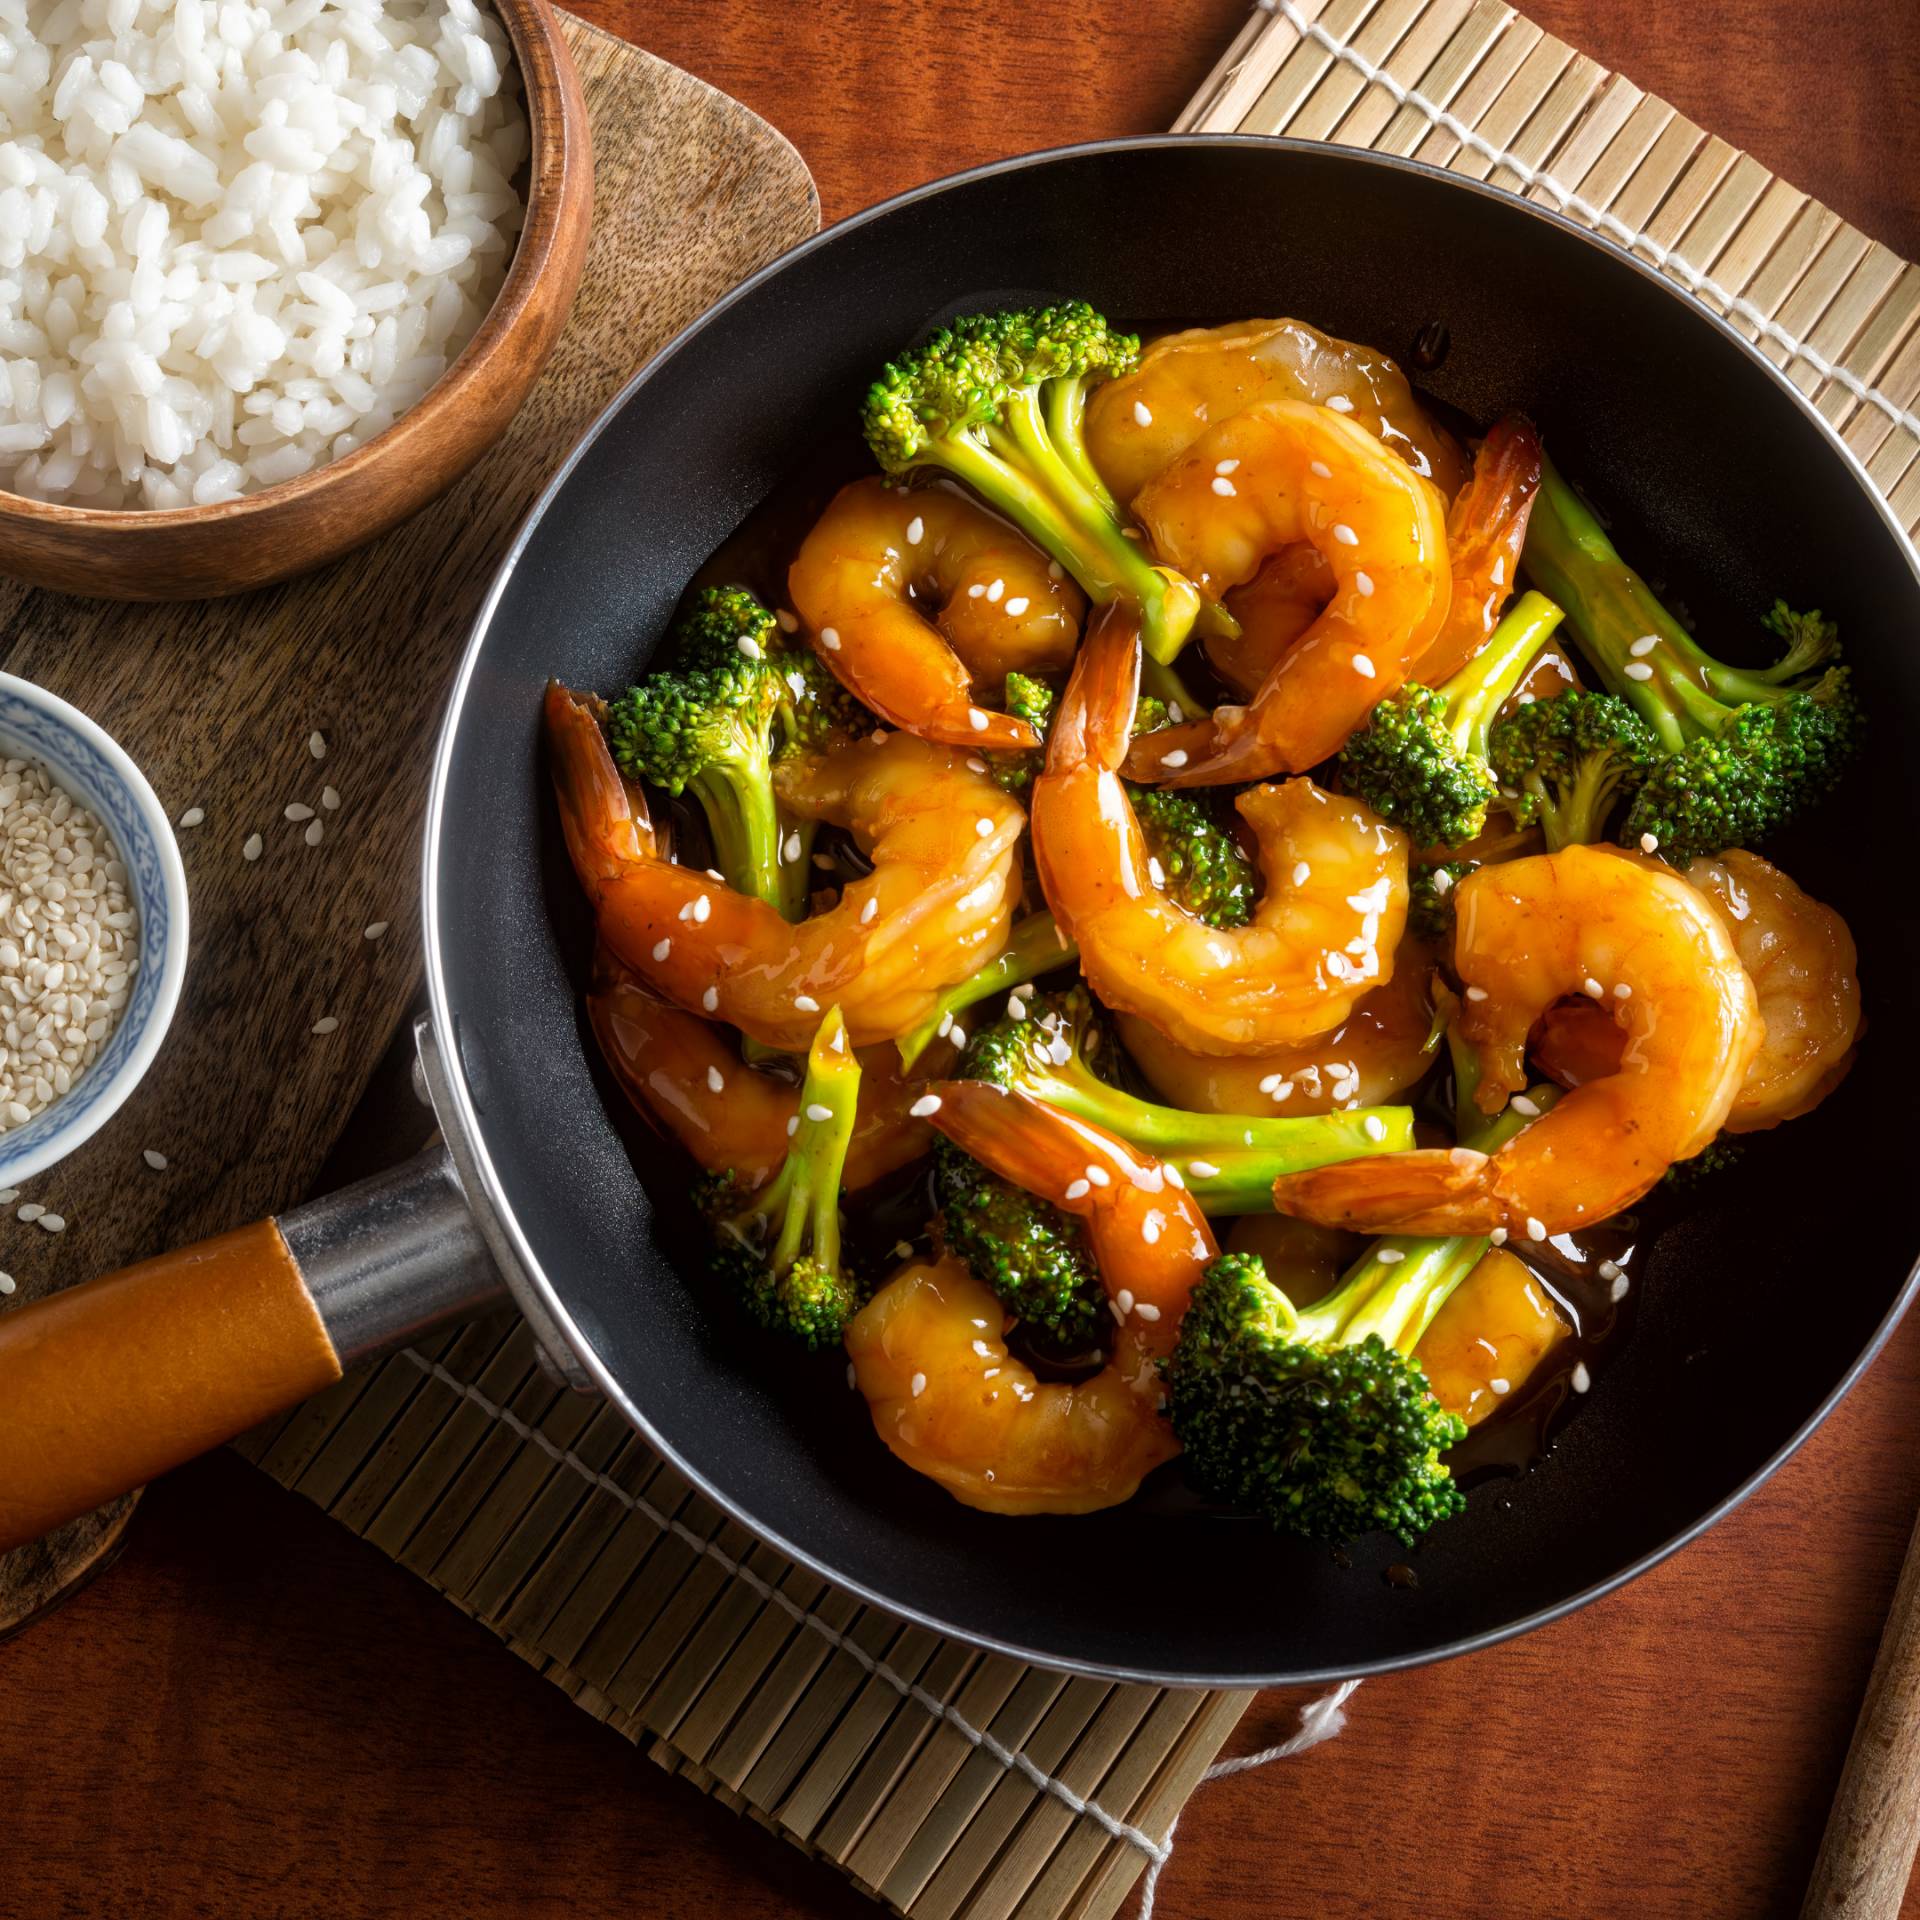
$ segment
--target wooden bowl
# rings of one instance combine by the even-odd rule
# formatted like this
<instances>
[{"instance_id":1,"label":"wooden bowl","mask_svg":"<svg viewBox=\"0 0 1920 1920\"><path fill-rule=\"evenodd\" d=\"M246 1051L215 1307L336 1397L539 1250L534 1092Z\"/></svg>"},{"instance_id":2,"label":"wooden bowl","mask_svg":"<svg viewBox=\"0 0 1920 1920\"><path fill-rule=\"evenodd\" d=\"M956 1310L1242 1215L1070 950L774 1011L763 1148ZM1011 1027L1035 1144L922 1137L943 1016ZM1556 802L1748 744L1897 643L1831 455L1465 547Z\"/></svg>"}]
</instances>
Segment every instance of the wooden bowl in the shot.
<instances>
[{"instance_id":1,"label":"wooden bowl","mask_svg":"<svg viewBox=\"0 0 1920 1920\"><path fill-rule=\"evenodd\" d=\"M451 486L502 434L536 380L565 323L583 268L592 208L593 168L587 108L576 70L547 0L490 0L510 36L531 124L526 216L506 278L474 336L438 383L392 426L339 460L242 498L202 507L155 510L106 510L42 503L0 491L0 571L36 585L81 595L139 601L194 599L234 594L313 570L390 529Z\"/></svg>"}]
</instances>

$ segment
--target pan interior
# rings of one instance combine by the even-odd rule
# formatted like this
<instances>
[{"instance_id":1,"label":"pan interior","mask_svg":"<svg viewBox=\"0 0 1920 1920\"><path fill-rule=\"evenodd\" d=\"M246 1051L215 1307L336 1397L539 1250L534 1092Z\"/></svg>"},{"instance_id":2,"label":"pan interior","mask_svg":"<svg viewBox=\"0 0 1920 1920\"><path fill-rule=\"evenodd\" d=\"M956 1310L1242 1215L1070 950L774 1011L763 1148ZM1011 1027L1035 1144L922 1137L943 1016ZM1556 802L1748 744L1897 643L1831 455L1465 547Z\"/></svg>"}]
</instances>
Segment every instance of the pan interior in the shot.
<instances>
[{"instance_id":1,"label":"pan interior","mask_svg":"<svg viewBox=\"0 0 1920 1920\"><path fill-rule=\"evenodd\" d=\"M1278 1681L1417 1660L1512 1630L1616 1579L1700 1524L1773 1459L1835 1392L1903 1292L1914 1248L1899 1166L1920 1031L1903 986L1920 968L1909 885L1898 878L1915 811L1898 732L1920 708L1920 589L1902 543L1841 454L1751 355L1662 283L1513 199L1357 153L1230 140L1120 144L997 169L838 229L735 296L628 391L538 514L476 644L445 762L428 910L435 923L440 1012L449 1019L504 1213L629 1409L677 1460L752 1526L900 1611L1055 1664L1174 1680ZM1843 796L1779 855L1803 883L1846 913L1863 955L1870 1036L1853 1077L1817 1114L1757 1143L1652 1250L1633 1336L1533 1473L1476 1487L1467 1512L1412 1554L1378 1538L1333 1555L1167 1498L1091 1518L995 1520L965 1511L884 1453L837 1363L753 1342L696 1277L679 1156L629 1121L579 1017L590 935L546 791L537 715L548 676L611 691L642 667L691 572L808 451L841 434L876 365L930 320L976 304L1072 294L1114 313L1207 321L1287 313L1402 356L1429 322L1445 322L1451 352L1423 382L1438 399L1481 421L1514 407L1537 419L1562 466L1616 517L1618 541L1709 632L1744 632L1777 594L1839 618L1878 740Z\"/></svg>"}]
</instances>

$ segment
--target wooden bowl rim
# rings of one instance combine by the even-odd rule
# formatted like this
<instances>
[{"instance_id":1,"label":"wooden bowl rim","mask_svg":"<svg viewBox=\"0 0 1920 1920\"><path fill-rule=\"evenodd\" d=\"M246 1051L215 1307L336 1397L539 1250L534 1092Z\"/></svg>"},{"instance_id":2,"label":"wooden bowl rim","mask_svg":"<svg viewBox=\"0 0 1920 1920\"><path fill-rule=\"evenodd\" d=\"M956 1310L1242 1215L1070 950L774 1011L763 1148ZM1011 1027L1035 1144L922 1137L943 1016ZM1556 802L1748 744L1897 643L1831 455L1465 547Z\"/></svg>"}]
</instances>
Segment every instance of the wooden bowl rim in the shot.
<instances>
[{"instance_id":1,"label":"wooden bowl rim","mask_svg":"<svg viewBox=\"0 0 1920 1920\"><path fill-rule=\"evenodd\" d=\"M382 432L341 458L234 500L167 509L81 507L35 500L0 488L0 520L37 523L73 532L169 531L238 522L312 498L360 474L398 450L408 437L456 407L477 378L481 364L509 339L528 309L534 288L564 237L561 221L547 216L559 203L576 130L560 63L568 58L549 0L478 0L495 11L509 35L529 120L529 180L523 222L505 278L475 333L449 368L421 399Z\"/></svg>"}]
</instances>

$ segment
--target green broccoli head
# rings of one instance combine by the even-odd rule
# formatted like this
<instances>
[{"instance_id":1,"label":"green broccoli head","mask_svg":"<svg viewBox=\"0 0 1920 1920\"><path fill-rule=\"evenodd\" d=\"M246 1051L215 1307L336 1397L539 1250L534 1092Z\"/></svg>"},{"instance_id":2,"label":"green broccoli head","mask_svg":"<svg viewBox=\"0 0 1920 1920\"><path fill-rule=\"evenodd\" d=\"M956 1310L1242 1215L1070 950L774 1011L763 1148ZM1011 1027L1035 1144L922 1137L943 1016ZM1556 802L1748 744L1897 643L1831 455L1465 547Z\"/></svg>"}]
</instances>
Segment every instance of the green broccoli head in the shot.
<instances>
[{"instance_id":1,"label":"green broccoli head","mask_svg":"<svg viewBox=\"0 0 1920 1920\"><path fill-rule=\"evenodd\" d=\"M776 1175L755 1192L730 1173L708 1178L697 1185L696 1196L715 1228L714 1270L759 1325L813 1348L834 1344L861 1302L861 1289L842 1248L841 1184L856 1117L861 1071L837 1007L825 1016L810 1049L790 1146Z\"/></svg>"},{"instance_id":2,"label":"green broccoli head","mask_svg":"<svg viewBox=\"0 0 1920 1920\"><path fill-rule=\"evenodd\" d=\"M733 665L737 659L760 661L783 646L783 638L775 615L744 587L729 585L700 588L675 626L671 639L678 662L684 668L712 670Z\"/></svg>"},{"instance_id":3,"label":"green broccoli head","mask_svg":"<svg viewBox=\"0 0 1920 1920\"><path fill-rule=\"evenodd\" d=\"M1003 790L1016 793L1025 790L1044 764L1045 748L1044 744L1058 696L1046 682L1014 670L1005 676L1003 708L1007 713L1030 724L1041 737L1041 748L990 755L993 779Z\"/></svg>"},{"instance_id":4,"label":"green broccoli head","mask_svg":"<svg viewBox=\"0 0 1920 1920\"><path fill-rule=\"evenodd\" d=\"M1048 1332L1066 1347L1088 1344L1098 1328L1104 1296L1099 1271L1080 1221L989 1171L948 1140L938 1140L934 1157L934 1192L946 1248L965 1263L979 1282L990 1287L1010 1312Z\"/></svg>"},{"instance_id":5,"label":"green broccoli head","mask_svg":"<svg viewBox=\"0 0 1920 1920\"><path fill-rule=\"evenodd\" d=\"M1468 861L1450 861L1415 867L1410 871L1408 925L1415 936L1439 946L1450 943L1455 929L1455 890L1459 882L1474 870L1475 863Z\"/></svg>"},{"instance_id":6,"label":"green broccoli head","mask_svg":"<svg viewBox=\"0 0 1920 1920\"><path fill-rule=\"evenodd\" d=\"M1746 1150L1744 1141L1722 1134L1715 1139L1701 1152L1690 1159L1673 1163L1662 1177L1661 1187L1672 1193L1690 1192L1738 1164Z\"/></svg>"},{"instance_id":7,"label":"green broccoli head","mask_svg":"<svg viewBox=\"0 0 1920 1920\"><path fill-rule=\"evenodd\" d=\"M1519 825L1540 821L1550 850L1600 840L1615 805L1631 796L1659 756L1653 733L1629 703L1615 695L1586 691L1570 691L1548 699L1531 701L1496 722L1490 733L1490 761L1499 779L1520 796L1511 809Z\"/></svg>"},{"instance_id":8,"label":"green broccoli head","mask_svg":"<svg viewBox=\"0 0 1920 1920\"><path fill-rule=\"evenodd\" d=\"M1465 1424L1435 1401L1422 1366L1399 1343L1404 1330L1379 1300L1406 1286L1403 1261L1359 1274L1362 1298L1350 1301L1356 1280L1345 1281L1330 1302L1301 1314L1269 1279L1259 1256L1228 1254L1210 1264L1196 1287L1165 1370L1172 1422L1194 1481L1216 1498L1262 1516L1278 1529L1336 1543L1378 1529L1409 1543L1465 1505L1441 1454L1465 1435ZM1434 1261L1433 1292L1450 1292L1479 1256L1480 1242L1464 1242L1469 1254Z\"/></svg>"},{"instance_id":9,"label":"green broccoli head","mask_svg":"<svg viewBox=\"0 0 1920 1920\"><path fill-rule=\"evenodd\" d=\"M1258 871L1241 847L1230 813L1214 790L1130 786L1127 790L1151 858L1158 862L1164 890L1175 902L1211 926L1227 929L1245 926L1251 921L1259 892Z\"/></svg>"},{"instance_id":10,"label":"green broccoli head","mask_svg":"<svg viewBox=\"0 0 1920 1920\"><path fill-rule=\"evenodd\" d=\"M1450 731L1446 697L1433 689L1410 682L1375 706L1367 723L1349 738L1338 757L1341 786L1423 846L1452 846L1473 839L1485 828L1488 806L1498 797L1498 784L1486 763L1460 748Z\"/></svg>"}]
</instances>

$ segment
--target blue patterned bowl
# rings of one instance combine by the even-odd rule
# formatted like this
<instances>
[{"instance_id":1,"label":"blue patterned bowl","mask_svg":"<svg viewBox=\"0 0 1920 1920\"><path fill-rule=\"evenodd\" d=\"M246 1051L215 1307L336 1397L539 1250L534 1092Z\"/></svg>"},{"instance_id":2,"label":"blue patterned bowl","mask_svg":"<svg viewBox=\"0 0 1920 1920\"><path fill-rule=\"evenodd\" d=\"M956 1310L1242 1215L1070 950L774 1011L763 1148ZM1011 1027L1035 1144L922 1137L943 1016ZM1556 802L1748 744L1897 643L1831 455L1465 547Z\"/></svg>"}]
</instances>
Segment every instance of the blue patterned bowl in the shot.
<instances>
[{"instance_id":1,"label":"blue patterned bowl","mask_svg":"<svg viewBox=\"0 0 1920 1920\"><path fill-rule=\"evenodd\" d=\"M0 673L0 756L37 759L107 827L125 866L140 925L139 962L128 1003L100 1054L64 1095L26 1122L0 1135L0 1185L15 1187L62 1159L93 1134L125 1101L157 1055L179 998L188 954L187 882L172 826L146 778L112 737L70 704L26 680Z\"/></svg>"}]
</instances>

